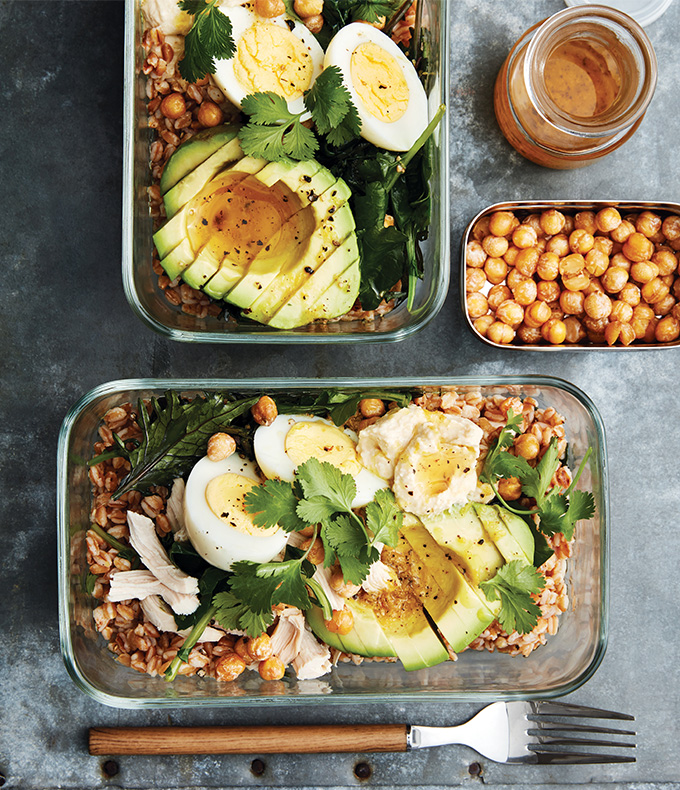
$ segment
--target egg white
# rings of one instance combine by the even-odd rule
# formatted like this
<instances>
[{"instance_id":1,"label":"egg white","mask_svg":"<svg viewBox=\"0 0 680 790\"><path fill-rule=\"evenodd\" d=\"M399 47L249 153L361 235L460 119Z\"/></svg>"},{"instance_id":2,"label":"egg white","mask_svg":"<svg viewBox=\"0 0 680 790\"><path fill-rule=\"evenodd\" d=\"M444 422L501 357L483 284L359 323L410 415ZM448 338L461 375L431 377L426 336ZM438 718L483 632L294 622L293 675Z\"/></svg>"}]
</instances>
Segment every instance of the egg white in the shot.
<instances>
[{"instance_id":1,"label":"egg white","mask_svg":"<svg viewBox=\"0 0 680 790\"><path fill-rule=\"evenodd\" d=\"M239 474L260 484L261 480L254 462L240 457L236 453L221 461L212 461L206 456L194 466L187 480L184 501L184 510L186 529L190 541L198 553L209 563L224 570L229 570L233 563L240 560L248 560L259 563L271 561L285 547L287 536L282 529L258 531L254 534L247 534L228 525L213 512L206 499L206 487L212 479L228 473Z\"/></svg>"},{"instance_id":2,"label":"egg white","mask_svg":"<svg viewBox=\"0 0 680 790\"><path fill-rule=\"evenodd\" d=\"M311 58L313 68L311 86L323 69L324 52L314 36L303 24L284 15L273 18L262 18L248 8L240 6L230 7L222 6L220 10L230 19L232 26L232 35L236 48L241 37L250 27L259 22L273 24L284 28L300 39ZM213 78L218 86L234 105L241 107L243 99L253 91L249 88L243 85L236 76L234 69L235 55L231 59L216 60ZM286 103L291 113L299 113L305 111L303 96Z\"/></svg>"},{"instance_id":3,"label":"egg white","mask_svg":"<svg viewBox=\"0 0 680 790\"><path fill-rule=\"evenodd\" d=\"M287 453L285 447L286 436L294 424L302 422L320 422L342 431L349 436L356 445L358 437L351 429L339 429L329 420L314 415L290 415L280 414L270 426L259 426L254 435L254 451L257 462L264 475L270 479L277 479L292 482L295 476L296 466ZM352 503L353 508L363 507L373 500L377 491L388 486L386 482L362 466L359 472L353 476L356 485L357 493Z\"/></svg>"},{"instance_id":4,"label":"egg white","mask_svg":"<svg viewBox=\"0 0 680 790\"><path fill-rule=\"evenodd\" d=\"M367 24L356 22L343 27L330 42L325 55L324 68L334 65L340 69L344 83L351 95L362 123L361 136L375 145L392 151L408 151L425 129L429 121L427 96L414 67L395 43L381 31ZM358 93L353 83L351 71L351 58L355 49L365 43L373 43L380 47L395 58L402 72L409 91L409 101L404 115L396 121L385 122L372 115Z\"/></svg>"}]
</instances>

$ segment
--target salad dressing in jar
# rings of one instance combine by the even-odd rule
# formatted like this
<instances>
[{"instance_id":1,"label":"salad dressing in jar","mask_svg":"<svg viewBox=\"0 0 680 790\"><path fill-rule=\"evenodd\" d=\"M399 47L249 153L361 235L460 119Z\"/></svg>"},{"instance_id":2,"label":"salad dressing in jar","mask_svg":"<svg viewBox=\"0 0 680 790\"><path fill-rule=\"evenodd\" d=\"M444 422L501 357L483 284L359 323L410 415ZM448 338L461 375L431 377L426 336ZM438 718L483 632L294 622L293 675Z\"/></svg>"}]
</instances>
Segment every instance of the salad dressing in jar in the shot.
<instances>
[{"instance_id":1,"label":"salad dressing in jar","mask_svg":"<svg viewBox=\"0 0 680 790\"><path fill-rule=\"evenodd\" d=\"M513 47L496 80L494 100L497 119L503 133L511 144L525 157L541 165L562 169L577 168L603 157L623 144L639 126L655 89L657 74L656 58L650 41L640 26L626 14L604 6L589 6L566 9L529 29Z\"/></svg>"}]
</instances>

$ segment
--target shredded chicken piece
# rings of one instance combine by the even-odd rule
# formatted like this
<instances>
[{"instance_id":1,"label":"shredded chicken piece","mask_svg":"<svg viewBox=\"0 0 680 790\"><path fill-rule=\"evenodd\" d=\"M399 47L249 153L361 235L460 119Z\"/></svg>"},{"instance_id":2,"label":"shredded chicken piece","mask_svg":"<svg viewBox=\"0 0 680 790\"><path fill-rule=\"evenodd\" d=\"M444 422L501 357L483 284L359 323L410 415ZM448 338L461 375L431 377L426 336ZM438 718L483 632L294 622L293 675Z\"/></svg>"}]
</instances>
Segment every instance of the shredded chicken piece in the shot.
<instances>
[{"instance_id":1,"label":"shredded chicken piece","mask_svg":"<svg viewBox=\"0 0 680 790\"><path fill-rule=\"evenodd\" d=\"M345 607L345 599L330 587L331 570L326 568L318 564L312 578L320 584L326 595L333 611L342 611Z\"/></svg>"},{"instance_id":2,"label":"shredded chicken piece","mask_svg":"<svg viewBox=\"0 0 680 790\"><path fill-rule=\"evenodd\" d=\"M296 672L298 679L308 679L317 678L331 671L330 651L327 645L321 644L310 630L305 626L302 635L299 653L292 661L292 665Z\"/></svg>"},{"instance_id":3,"label":"shredded chicken piece","mask_svg":"<svg viewBox=\"0 0 680 790\"><path fill-rule=\"evenodd\" d=\"M391 569L379 559L372 564L369 569L369 573L362 583L361 587L367 592L372 594L376 594L389 588L393 575ZM378 542L375 545L381 555L385 544Z\"/></svg>"},{"instance_id":4,"label":"shredded chicken piece","mask_svg":"<svg viewBox=\"0 0 680 790\"><path fill-rule=\"evenodd\" d=\"M182 543L190 539L186 530L184 511L185 483L182 478L174 478L172 489L166 504L166 515L170 524L175 540Z\"/></svg>"},{"instance_id":5,"label":"shredded chicken piece","mask_svg":"<svg viewBox=\"0 0 680 790\"><path fill-rule=\"evenodd\" d=\"M170 560L157 535L154 522L146 516L128 511L127 518L130 534L130 542L139 555L144 564L163 585L178 593L185 595L195 595L199 592L198 579L188 575L175 566Z\"/></svg>"},{"instance_id":6,"label":"shredded chicken piece","mask_svg":"<svg viewBox=\"0 0 680 790\"><path fill-rule=\"evenodd\" d=\"M300 651L300 645L305 627L305 618L301 611L293 606L281 612L276 626L271 636L271 644L273 652L285 665L291 664Z\"/></svg>"},{"instance_id":7,"label":"shredded chicken piece","mask_svg":"<svg viewBox=\"0 0 680 790\"><path fill-rule=\"evenodd\" d=\"M110 590L107 597L109 601L114 602L133 599L138 599L142 601L152 595L160 595L172 608L178 614L191 614L198 608L199 600L196 594L179 593L164 585L150 570L131 570L129 571L119 571L111 576Z\"/></svg>"}]
</instances>

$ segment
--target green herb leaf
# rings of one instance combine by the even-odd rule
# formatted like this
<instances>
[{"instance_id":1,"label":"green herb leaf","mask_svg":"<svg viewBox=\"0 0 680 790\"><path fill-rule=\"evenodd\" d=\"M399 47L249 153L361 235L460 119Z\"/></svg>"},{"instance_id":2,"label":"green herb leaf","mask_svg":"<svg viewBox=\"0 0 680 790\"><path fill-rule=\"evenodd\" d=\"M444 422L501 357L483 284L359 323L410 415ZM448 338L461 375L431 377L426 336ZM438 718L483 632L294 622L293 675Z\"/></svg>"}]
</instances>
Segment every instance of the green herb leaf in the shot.
<instances>
[{"instance_id":1,"label":"green herb leaf","mask_svg":"<svg viewBox=\"0 0 680 790\"><path fill-rule=\"evenodd\" d=\"M248 156L265 159L274 162L289 162L290 158L285 151L283 140L287 127L282 125L270 126L262 126L249 123L242 127L238 135L243 152Z\"/></svg>"},{"instance_id":2,"label":"green herb leaf","mask_svg":"<svg viewBox=\"0 0 680 790\"><path fill-rule=\"evenodd\" d=\"M393 547L397 545L399 533L403 522L403 513L397 505L392 491L388 489L381 489L376 492L375 499L366 506L366 518L367 526L373 535L372 544L380 542Z\"/></svg>"},{"instance_id":3,"label":"green herb leaf","mask_svg":"<svg viewBox=\"0 0 680 790\"><path fill-rule=\"evenodd\" d=\"M184 40L185 50L184 55L179 64L180 75L189 82L195 82L215 72L215 59L230 59L236 50L232 35L232 27L230 19L216 7L217 0L180 0L179 7L194 16L194 21Z\"/></svg>"},{"instance_id":4,"label":"green herb leaf","mask_svg":"<svg viewBox=\"0 0 680 790\"><path fill-rule=\"evenodd\" d=\"M379 22L382 17L388 17L394 9L395 3L388 0L360 0L362 1L353 3L352 17L353 21L363 21L371 23Z\"/></svg>"},{"instance_id":5,"label":"green herb leaf","mask_svg":"<svg viewBox=\"0 0 680 790\"><path fill-rule=\"evenodd\" d=\"M289 158L302 161L313 159L319 145L315 134L301 123L295 122L284 135L283 140L283 149L285 153Z\"/></svg>"},{"instance_id":6,"label":"green herb leaf","mask_svg":"<svg viewBox=\"0 0 680 790\"><path fill-rule=\"evenodd\" d=\"M553 535L561 531L569 542L573 537L576 521L591 518L595 512L595 505L593 493L574 489L569 495L554 493L547 498L540 513L540 530L547 535Z\"/></svg>"},{"instance_id":7,"label":"green herb leaf","mask_svg":"<svg viewBox=\"0 0 680 790\"><path fill-rule=\"evenodd\" d=\"M284 98L273 92L260 92L247 95L242 101L242 109L249 116L249 121L257 125L287 125L293 122L298 116L289 111L288 106Z\"/></svg>"},{"instance_id":8,"label":"green herb leaf","mask_svg":"<svg viewBox=\"0 0 680 790\"><path fill-rule=\"evenodd\" d=\"M352 502L356 496L356 485L351 475L343 474L338 468L327 462L319 462L316 458L311 458L299 466L296 473L296 478L302 489L306 500L314 501L315 498L326 499L337 511L351 512Z\"/></svg>"},{"instance_id":9,"label":"green herb leaf","mask_svg":"<svg viewBox=\"0 0 680 790\"><path fill-rule=\"evenodd\" d=\"M493 578L479 585L489 601L501 600L501 609L498 620L503 629L509 634L515 631L523 634L531 631L536 625L541 612L540 608L531 597L531 593L539 593L545 585L545 578L532 566L517 559L501 567Z\"/></svg>"},{"instance_id":10,"label":"green herb leaf","mask_svg":"<svg viewBox=\"0 0 680 790\"><path fill-rule=\"evenodd\" d=\"M537 479L533 477L529 480L522 480L522 490L526 495L535 499L539 508L542 507L547 491L551 483L553 477L560 465L557 437L552 437L549 443L548 447L535 468L535 475Z\"/></svg>"},{"instance_id":11,"label":"green herb leaf","mask_svg":"<svg viewBox=\"0 0 680 790\"><path fill-rule=\"evenodd\" d=\"M215 619L222 627L228 630L243 630L250 636L256 637L263 633L273 621L274 617L271 609L264 612L255 612L246 604L229 591L224 591L215 595L213 602L215 609Z\"/></svg>"},{"instance_id":12,"label":"green herb leaf","mask_svg":"<svg viewBox=\"0 0 680 790\"><path fill-rule=\"evenodd\" d=\"M329 142L334 145L341 145L358 136L361 130L361 123L356 108L353 103L351 95L344 84L341 71L336 65L325 68L315 81L311 89L306 92L304 99L305 105L312 115L313 120L319 133L325 135L333 135L333 139L329 138Z\"/></svg>"},{"instance_id":13,"label":"green herb leaf","mask_svg":"<svg viewBox=\"0 0 680 790\"><path fill-rule=\"evenodd\" d=\"M298 500L290 483L278 480L268 480L263 484L253 488L245 495L245 505L246 511L254 516L253 521L257 527L268 528L279 526L287 532L298 531L306 528L310 522L302 520L297 513Z\"/></svg>"}]
</instances>

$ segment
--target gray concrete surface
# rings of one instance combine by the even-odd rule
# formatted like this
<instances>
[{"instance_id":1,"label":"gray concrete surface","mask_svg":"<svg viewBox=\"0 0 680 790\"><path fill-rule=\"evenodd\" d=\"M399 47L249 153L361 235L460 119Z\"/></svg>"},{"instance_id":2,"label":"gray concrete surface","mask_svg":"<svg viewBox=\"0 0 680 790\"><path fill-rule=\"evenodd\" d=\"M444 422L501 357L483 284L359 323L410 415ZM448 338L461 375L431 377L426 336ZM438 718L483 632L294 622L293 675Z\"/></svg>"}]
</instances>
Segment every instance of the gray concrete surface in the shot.
<instances>
[{"instance_id":1,"label":"gray concrete surface","mask_svg":"<svg viewBox=\"0 0 680 790\"><path fill-rule=\"evenodd\" d=\"M490 0L453 0L451 125L452 283L449 298L437 319L419 335L398 345L341 348L191 347L165 342L139 323L125 302L120 279L122 3L95 0L34 2L4 0L0 5L0 89L2 101L0 216L0 322L2 386L0 409L0 522L2 530L0 620L0 771L8 788L39 788L356 787L355 756L267 757L261 778L251 772L251 757L119 758L111 765L86 753L87 726L181 723L327 722L330 714L324 708L236 710L227 714L205 710L173 714L113 710L90 701L69 680L59 654L55 567L55 452L58 429L66 410L93 386L111 379L136 376L231 377L546 373L563 377L585 390L599 407L607 427L612 505L611 608L609 650L596 676L572 696L572 701L628 710L637 716L638 760L635 765L556 768L494 766L462 747L413 754L371 756L372 777L362 784L387 787L493 786L499 788L618 787L630 790L680 788L680 680L677 629L680 473L678 469L680 349L634 353L544 354L498 352L481 345L466 331L458 304L458 244L466 223L479 209L500 199L581 198L680 200L677 72L680 67L680 1L648 29L658 55L660 71L656 97L636 137L610 158L579 172L552 172L525 162L506 145L495 124L491 100L493 79L509 47L525 28L562 6L558 0L503 3ZM444 724L464 720L475 706L385 705L334 709L332 720ZM482 764L482 777L469 774L473 762Z\"/></svg>"}]
</instances>

